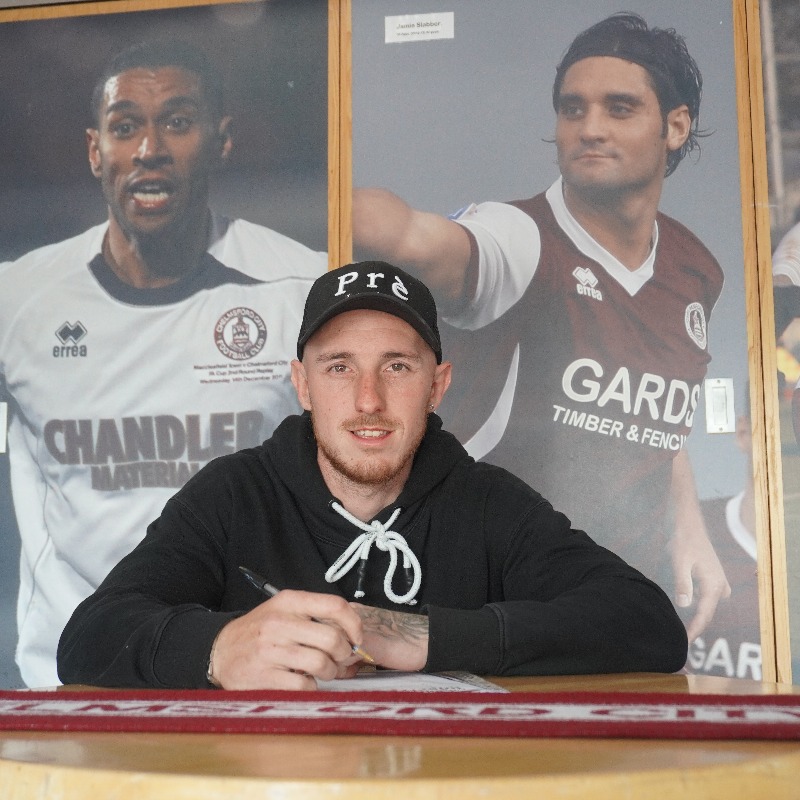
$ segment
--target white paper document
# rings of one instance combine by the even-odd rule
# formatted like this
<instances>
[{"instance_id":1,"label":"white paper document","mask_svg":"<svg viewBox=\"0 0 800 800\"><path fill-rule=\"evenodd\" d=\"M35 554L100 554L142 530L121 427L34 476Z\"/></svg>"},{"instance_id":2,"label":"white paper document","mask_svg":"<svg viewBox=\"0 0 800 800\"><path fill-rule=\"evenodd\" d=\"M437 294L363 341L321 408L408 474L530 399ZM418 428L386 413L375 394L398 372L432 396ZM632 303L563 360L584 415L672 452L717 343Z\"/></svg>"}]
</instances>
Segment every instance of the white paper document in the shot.
<instances>
[{"instance_id":1,"label":"white paper document","mask_svg":"<svg viewBox=\"0 0 800 800\"><path fill-rule=\"evenodd\" d=\"M332 691L355 692L373 691L464 692L506 692L507 690L469 672L421 673L377 669L379 670L365 670L353 679L326 681L318 681L318 688L323 691Z\"/></svg>"}]
</instances>

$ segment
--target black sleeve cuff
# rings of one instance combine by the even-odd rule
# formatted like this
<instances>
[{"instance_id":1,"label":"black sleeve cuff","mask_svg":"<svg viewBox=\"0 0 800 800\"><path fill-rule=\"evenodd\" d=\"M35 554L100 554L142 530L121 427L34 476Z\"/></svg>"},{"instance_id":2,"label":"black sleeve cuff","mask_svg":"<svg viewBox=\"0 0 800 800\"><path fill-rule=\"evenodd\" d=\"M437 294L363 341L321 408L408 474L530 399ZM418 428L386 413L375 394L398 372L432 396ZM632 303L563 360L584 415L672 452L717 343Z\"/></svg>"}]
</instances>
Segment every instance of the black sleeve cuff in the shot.
<instances>
[{"instance_id":1,"label":"black sleeve cuff","mask_svg":"<svg viewBox=\"0 0 800 800\"><path fill-rule=\"evenodd\" d=\"M477 610L461 610L429 606L425 609L429 617L429 634L428 657L424 672L433 672L461 670L481 675L496 674L502 662L502 635L499 617L489 605Z\"/></svg>"},{"instance_id":2,"label":"black sleeve cuff","mask_svg":"<svg viewBox=\"0 0 800 800\"><path fill-rule=\"evenodd\" d=\"M165 627L159 640L153 659L153 673L160 685L172 688L212 688L207 679L208 660L212 645L219 631L229 622L242 614L240 612L228 613L211 612L201 607L196 607L173 616Z\"/></svg>"}]
</instances>

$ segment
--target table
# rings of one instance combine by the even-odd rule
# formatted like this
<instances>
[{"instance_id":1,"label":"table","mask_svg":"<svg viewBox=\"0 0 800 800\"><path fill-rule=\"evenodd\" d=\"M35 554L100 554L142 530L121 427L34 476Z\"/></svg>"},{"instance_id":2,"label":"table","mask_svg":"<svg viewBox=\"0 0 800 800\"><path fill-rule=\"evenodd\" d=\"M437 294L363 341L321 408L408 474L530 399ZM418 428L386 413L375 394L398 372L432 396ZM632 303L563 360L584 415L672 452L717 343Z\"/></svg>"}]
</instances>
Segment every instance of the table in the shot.
<instances>
[{"instance_id":1,"label":"table","mask_svg":"<svg viewBox=\"0 0 800 800\"><path fill-rule=\"evenodd\" d=\"M402 796L403 800L505 798L657 798L662 800L800 797L800 742L583 739L533 739L288 735L20 732L0 732L0 796L3 800L113 798L117 800L222 800L385 800ZM631 674L622 675L492 679L507 689L530 692L585 691L668 692L699 694L800 694L800 687L704 676Z\"/></svg>"}]
</instances>

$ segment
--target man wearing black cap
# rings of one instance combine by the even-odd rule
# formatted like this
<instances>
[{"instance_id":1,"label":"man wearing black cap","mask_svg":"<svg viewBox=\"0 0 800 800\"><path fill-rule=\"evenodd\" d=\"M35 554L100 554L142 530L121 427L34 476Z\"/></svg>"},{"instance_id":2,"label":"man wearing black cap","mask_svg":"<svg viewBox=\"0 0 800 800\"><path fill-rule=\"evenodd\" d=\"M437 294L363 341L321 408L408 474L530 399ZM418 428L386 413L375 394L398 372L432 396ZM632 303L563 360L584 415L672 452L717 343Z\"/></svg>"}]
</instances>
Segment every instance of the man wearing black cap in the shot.
<instances>
[{"instance_id":1,"label":"man wearing black cap","mask_svg":"<svg viewBox=\"0 0 800 800\"><path fill-rule=\"evenodd\" d=\"M141 543L78 608L62 634L57 657L63 682L118 686L314 689L317 681L353 676L365 652L379 665L404 670L460 670L496 675L678 670L685 661L686 634L666 595L655 584L571 525L541 495L501 468L473 461L434 413L450 384L451 365L443 360L434 301L423 283L387 263L367 262L343 267L316 279L307 299L292 376L304 414L287 417L265 444L211 461L170 500ZM268 600L242 576L241 567L253 571Z\"/></svg>"},{"instance_id":2,"label":"man wearing black cap","mask_svg":"<svg viewBox=\"0 0 800 800\"><path fill-rule=\"evenodd\" d=\"M450 218L416 210L384 189L361 189L354 194L354 242L362 255L386 259L422 276L436 296L446 324L441 331L460 377L440 414L471 455L504 466L536 487L579 526L672 592L677 606L693 607L688 636L697 637L731 589L706 534L686 448L708 363L708 321L722 287L723 273L713 256L687 228L658 211L664 180L698 144L702 77L681 36L671 29L650 28L637 14L616 14L597 23L575 37L556 70L551 100L556 111L555 138L560 176L546 192L524 200L474 204Z\"/></svg>"}]
</instances>

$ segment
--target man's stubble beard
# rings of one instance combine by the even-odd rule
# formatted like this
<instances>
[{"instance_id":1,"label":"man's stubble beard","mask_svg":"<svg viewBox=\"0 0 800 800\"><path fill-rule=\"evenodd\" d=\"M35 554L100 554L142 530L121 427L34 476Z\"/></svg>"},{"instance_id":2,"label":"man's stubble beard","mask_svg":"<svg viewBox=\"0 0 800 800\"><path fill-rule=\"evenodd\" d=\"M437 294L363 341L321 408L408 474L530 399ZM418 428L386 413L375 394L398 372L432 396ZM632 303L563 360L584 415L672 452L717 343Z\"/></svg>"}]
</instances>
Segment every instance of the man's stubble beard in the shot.
<instances>
[{"instance_id":1,"label":"man's stubble beard","mask_svg":"<svg viewBox=\"0 0 800 800\"><path fill-rule=\"evenodd\" d=\"M368 457L357 463L352 459L346 460L337 449L328 447L318 434L313 413L311 413L312 426L318 449L339 476L354 485L374 488L387 485L403 471L413 459L424 436L425 426L421 428L419 436L396 461L375 461ZM377 417L368 422L362 418L357 423L364 425L378 425L386 422ZM343 425L342 429L349 429L344 426L353 424L350 422ZM396 426L386 425L394 430Z\"/></svg>"}]
</instances>

